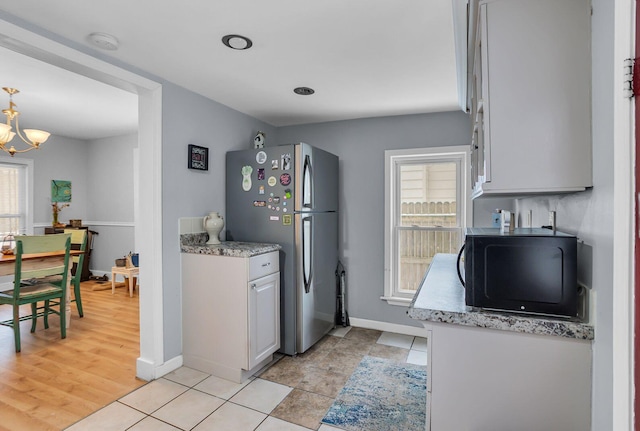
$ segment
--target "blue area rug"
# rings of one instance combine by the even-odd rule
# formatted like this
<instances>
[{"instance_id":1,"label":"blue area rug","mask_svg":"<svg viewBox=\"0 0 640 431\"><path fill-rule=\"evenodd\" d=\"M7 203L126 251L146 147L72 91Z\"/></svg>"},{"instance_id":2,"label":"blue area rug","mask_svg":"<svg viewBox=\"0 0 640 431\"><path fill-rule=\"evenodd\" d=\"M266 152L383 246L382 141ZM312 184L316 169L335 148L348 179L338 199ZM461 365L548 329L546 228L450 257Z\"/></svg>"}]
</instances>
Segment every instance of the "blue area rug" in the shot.
<instances>
[{"instance_id":1,"label":"blue area rug","mask_svg":"<svg viewBox=\"0 0 640 431\"><path fill-rule=\"evenodd\" d=\"M369 356L366 355L339 394L323 419L323 423L339 428L351 431L424 431L426 421L426 367L398 362Z\"/></svg>"}]
</instances>

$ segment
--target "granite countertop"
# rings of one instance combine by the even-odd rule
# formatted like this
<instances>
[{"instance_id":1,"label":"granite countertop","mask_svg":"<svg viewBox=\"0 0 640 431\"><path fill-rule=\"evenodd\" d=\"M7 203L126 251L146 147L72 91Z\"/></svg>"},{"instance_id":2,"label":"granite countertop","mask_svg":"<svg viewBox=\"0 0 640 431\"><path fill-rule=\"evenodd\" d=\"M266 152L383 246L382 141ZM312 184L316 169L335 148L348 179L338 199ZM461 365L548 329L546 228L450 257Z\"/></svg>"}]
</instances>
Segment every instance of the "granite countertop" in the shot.
<instances>
[{"instance_id":1,"label":"granite countertop","mask_svg":"<svg viewBox=\"0 0 640 431\"><path fill-rule=\"evenodd\" d=\"M465 291L458 278L456 270L456 262L457 256L453 254L437 254L434 258L420 287L416 293L407 313L412 318L419 320L440 323L445 323L543 335L549 335L586 340L594 340L594 326L581 322L576 319L567 319L521 314L508 312L488 311L469 307L465 305Z\"/></svg>"},{"instance_id":2,"label":"granite countertop","mask_svg":"<svg viewBox=\"0 0 640 431\"><path fill-rule=\"evenodd\" d=\"M206 241L208 237L206 233L201 234L184 234L180 236L181 252L185 253L200 254L205 254L218 256L239 257L247 258L274 251L281 250L280 244L272 244L245 242L227 241L214 245L207 245Z\"/></svg>"}]
</instances>

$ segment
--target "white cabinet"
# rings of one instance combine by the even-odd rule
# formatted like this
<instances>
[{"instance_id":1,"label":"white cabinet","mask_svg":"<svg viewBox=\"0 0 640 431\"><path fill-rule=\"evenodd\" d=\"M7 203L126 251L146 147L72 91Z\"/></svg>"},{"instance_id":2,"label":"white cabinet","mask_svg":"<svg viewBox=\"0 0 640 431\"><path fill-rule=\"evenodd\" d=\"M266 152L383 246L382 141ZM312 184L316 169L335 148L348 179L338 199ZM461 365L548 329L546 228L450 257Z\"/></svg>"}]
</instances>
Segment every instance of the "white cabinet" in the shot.
<instances>
[{"instance_id":1,"label":"white cabinet","mask_svg":"<svg viewBox=\"0 0 640 431\"><path fill-rule=\"evenodd\" d=\"M570 431L591 429L591 342L555 336L527 334L501 330L461 326L456 324L423 322L428 334L427 430L541 430Z\"/></svg>"},{"instance_id":2,"label":"white cabinet","mask_svg":"<svg viewBox=\"0 0 640 431\"><path fill-rule=\"evenodd\" d=\"M276 351L280 347L279 338L279 307L280 273L278 272L249 282L249 305L248 309L249 331L249 338L248 369L253 369L265 359L271 359L272 353Z\"/></svg>"},{"instance_id":3,"label":"white cabinet","mask_svg":"<svg viewBox=\"0 0 640 431\"><path fill-rule=\"evenodd\" d=\"M481 0L473 3L471 20L476 19L477 26L471 25L470 54L474 60L470 68L470 110L473 125L471 183L474 197L485 195L514 196L528 194L581 191L592 185L591 140L591 109L590 2L585 0Z\"/></svg>"},{"instance_id":4,"label":"white cabinet","mask_svg":"<svg viewBox=\"0 0 640 431\"><path fill-rule=\"evenodd\" d=\"M272 360L272 354L280 348L280 280L278 251L250 257L237 257L202 254L182 253L183 362L186 366L237 382L243 381Z\"/></svg>"}]
</instances>

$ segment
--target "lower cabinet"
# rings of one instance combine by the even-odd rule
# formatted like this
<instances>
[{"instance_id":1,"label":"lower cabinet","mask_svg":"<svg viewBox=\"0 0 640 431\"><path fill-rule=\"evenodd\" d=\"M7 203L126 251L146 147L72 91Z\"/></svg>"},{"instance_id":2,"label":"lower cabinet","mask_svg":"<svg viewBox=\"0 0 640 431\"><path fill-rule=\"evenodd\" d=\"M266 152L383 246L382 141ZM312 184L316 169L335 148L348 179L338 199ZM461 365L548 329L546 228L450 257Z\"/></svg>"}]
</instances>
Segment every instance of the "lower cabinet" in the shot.
<instances>
[{"instance_id":1,"label":"lower cabinet","mask_svg":"<svg viewBox=\"0 0 640 431\"><path fill-rule=\"evenodd\" d=\"M271 359L273 353L280 348L279 307L280 273L278 272L249 282L249 305L248 309L249 331L249 340L248 369L252 369L261 363L264 359Z\"/></svg>"},{"instance_id":2,"label":"lower cabinet","mask_svg":"<svg viewBox=\"0 0 640 431\"><path fill-rule=\"evenodd\" d=\"M539 430L572 431L591 429L591 390L592 346L590 341L553 336L531 334L450 324L423 322L428 334L427 401L427 431L470 430Z\"/></svg>"},{"instance_id":3,"label":"lower cabinet","mask_svg":"<svg viewBox=\"0 0 640 431\"><path fill-rule=\"evenodd\" d=\"M184 365L231 381L242 382L272 360L273 353L280 348L280 280L278 251L250 257L236 257L200 254L182 253L182 263L183 361Z\"/></svg>"}]
</instances>

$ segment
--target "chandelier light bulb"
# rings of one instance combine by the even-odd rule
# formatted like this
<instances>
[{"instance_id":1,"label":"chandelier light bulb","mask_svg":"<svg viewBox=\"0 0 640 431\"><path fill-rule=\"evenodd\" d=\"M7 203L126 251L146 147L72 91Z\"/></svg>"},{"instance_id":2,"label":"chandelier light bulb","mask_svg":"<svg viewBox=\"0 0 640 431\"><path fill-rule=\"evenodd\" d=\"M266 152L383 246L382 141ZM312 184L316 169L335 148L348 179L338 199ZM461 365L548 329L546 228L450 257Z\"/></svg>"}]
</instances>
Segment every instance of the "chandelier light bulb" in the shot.
<instances>
[{"instance_id":1,"label":"chandelier light bulb","mask_svg":"<svg viewBox=\"0 0 640 431\"><path fill-rule=\"evenodd\" d=\"M51 134L45 131L34 129L24 129L24 132L27 138L35 144L38 145L43 143L47 140L50 135Z\"/></svg>"},{"instance_id":2,"label":"chandelier light bulb","mask_svg":"<svg viewBox=\"0 0 640 431\"><path fill-rule=\"evenodd\" d=\"M10 137L12 132L12 127L6 124L1 124L0 122L0 143L6 143L10 141L12 137Z\"/></svg>"}]
</instances>

